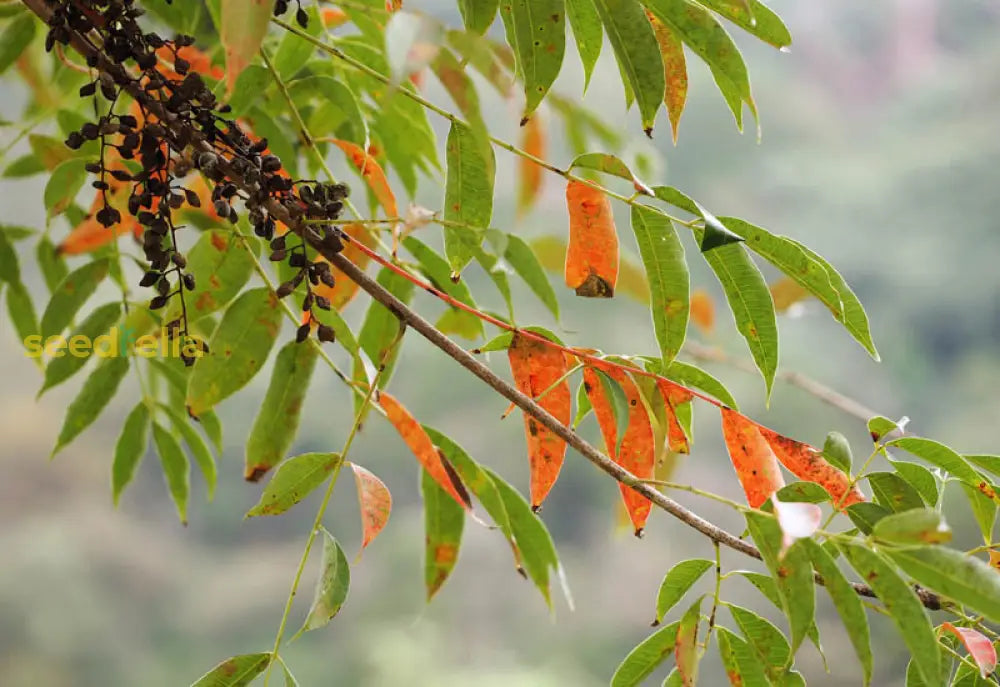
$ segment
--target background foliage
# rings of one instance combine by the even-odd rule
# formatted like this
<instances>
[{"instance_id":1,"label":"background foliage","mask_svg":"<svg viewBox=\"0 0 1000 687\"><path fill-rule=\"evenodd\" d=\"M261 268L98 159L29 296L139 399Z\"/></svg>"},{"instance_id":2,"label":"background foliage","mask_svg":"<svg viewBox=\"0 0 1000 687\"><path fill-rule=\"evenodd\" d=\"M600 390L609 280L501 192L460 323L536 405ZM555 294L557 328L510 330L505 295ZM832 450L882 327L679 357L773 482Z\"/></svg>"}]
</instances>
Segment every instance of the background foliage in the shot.
<instances>
[{"instance_id":1,"label":"background foliage","mask_svg":"<svg viewBox=\"0 0 1000 687\"><path fill-rule=\"evenodd\" d=\"M870 310L887 366L872 366L813 302L800 319L781 318L783 365L836 381L888 414L913 416L917 431L972 450L990 448L990 400L982 387L996 366L987 349L998 320L989 273L976 270L988 251L969 252L948 233L930 229L954 224L989 245L988 218L989 98L972 76L996 61L984 27L996 19L983 7L909 9L882 13L866 8L782 8L802 58L776 56L744 40L765 125L765 146L727 134L731 126L706 73L693 69L692 101L676 151L659 135L658 177L682 187L713 207L726 208L807 242L842 268ZM208 666L221 656L268 642L289 565L300 545L283 546L307 525L293 521L240 523L238 514L257 501L237 479L222 477L214 507L193 501L192 528L179 540L154 462L146 461L136 485L122 499L128 518L110 515L106 490L107 450L119 423L105 420L75 446L74 455L95 454L38 474L25 458L49 451L48 435L74 391L68 386L45 397L37 409L10 392L5 459L15 466L7 506L26 526L8 529L20 563L7 567L11 628L3 629L12 673L33 684L107 679L109 664L127 681L172 684L192 677L189 665ZM605 682L609 667L643 636L659 578L687 549L704 556L704 542L659 516L644 543L608 539L614 488L573 459L545 511L581 607L573 615L560 610L556 634L548 630L545 612L519 585L493 539L470 527L456 576L427 611L420 608L420 520L414 480L396 469L407 456L394 436L363 433L354 455L385 478L397 499L393 524L368 553L354 579L353 599L327 637L340 660L329 661L302 642L288 650L305 685L326 678L332 663L345 679L377 683L425 656L428 679L440 684L442 664L462 683L462 647L472 654L465 670L514 671L504 680ZM509 477L524 469L521 427L495 421L501 409L472 403L482 392L426 346L412 343L403 354L395 390L427 424L448 429L475 455ZM816 444L834 426L864 446L864 427L817 405L814 421L795 411L799 393L778 384L769 416L753 403L761 398L759 381L721 368L747 413ZM635 350L636 336L650 337L646 311L621 299L600 309L609 326L592 332L584 326L596 306L563 298L564 319L606 350ZM515 224L511 160L501 157L494 225L522 227L526 237L565 223L561 189L549 182L537 213ZM332 430L328 418L307 418L299 439L301 452L340 446L350 420L349 403L330 384L316 384L313 403L331 410L340 429ZM735 487L723 451L711 451L712 433L701 432L697 453L682 465L678 480L714 485L717 470ZM589 98L611 122L617 120L616 68L606 55L598 66ZM814 684L858 678L851 660L832 660L832 675L824 678L808 645L799 658ZM229 426L248 416L265 380L222 409ZM37 374L12 351L5 358L11 379L37 389ZM230 435L221 467L235 475L243 443ZM975 530L970 514L959 508L948 516L960 537ZM850 656L850 646L822 627L828 655ZM716 338L739 358L743 352L721 316ZM40 197L30 180L3 182L18 197ZM895 634L875 630L876 655L898 646ZM397 623L400 604L421 615L418 626L402 629ZM516 112L491 125L504 138L515 138ZM456 380L439 399L421 393L433 379ZM123 638L121 646L86 646L80 639L105 634ZM17 203L18 223L40 225L33 206ZM426 207L438 207L441 190L430 188L417 195ZM80 537L66 533L66 512L80 513ZM331 522L345 523L356 517L352 508L336 506ZM194 536L205 538L196 559L182 566ZM576 94L572 61L559 87ZM63 586L72 566L78 566L81 584ZM885 659L878 669L899 676L900 664ZM523 644L515 656L498 655L496 647ZM453 7L441 6L439 16L457 26ZM638 136L628 144L636 151L655 151ZM772 612L749 595L733 601ZM146 628L123 637L116 623ZM44 289L39 274L26 273L31 288ZM836 25L865 28L842 37ZM497 584L515 604L498 603ZM190 603L190 611L175 612L177 599ZM943 77L928 88L926 70ZM348 483L336 503L351 502ZM963 97L971 106L960 110L950 105ZM344 628L361 621L364 629L348 633ZM743 525L712 513L738 531ZM490 429L459 434L457 427ZM15 106L5 119L21 117Z\"/></svg>"}]
</instances>

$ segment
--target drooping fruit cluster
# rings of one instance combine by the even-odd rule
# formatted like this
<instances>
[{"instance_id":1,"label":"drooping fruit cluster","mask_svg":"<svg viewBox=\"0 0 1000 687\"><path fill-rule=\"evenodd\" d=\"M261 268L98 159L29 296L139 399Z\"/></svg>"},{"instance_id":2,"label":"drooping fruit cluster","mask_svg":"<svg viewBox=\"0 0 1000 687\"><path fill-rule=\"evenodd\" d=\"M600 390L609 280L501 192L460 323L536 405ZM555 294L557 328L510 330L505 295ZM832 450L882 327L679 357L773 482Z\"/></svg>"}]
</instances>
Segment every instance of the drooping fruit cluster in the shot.
<instances>
[{"instance_id":1,"label":"drooping fruit cluster","mask_svg":"<svg viewBox=\"0 0 1000 687\"><path fill-rule=\"evenodd\" d=\"M295 0L297 8L295 16L296 21L302 29L307 28L309 19L308 13L301 7L301 0ZM275 0L275 4L273 12L274 16L279 17L283 15L288 11L290 4L290 0Z\"/></svg>"},{"instance_id":2,"label":"drooping fruit cluster","mask_svg":"<svg viewBox=\"0 0 1000 687\"><path fill-rule=\"evenodd\" d=\"M45 48L73 42L83 50L95 78L80 89L81 97L94 99L96 118L68 136L65 144L76 150L89 141L100 141L100 157L86 168L98 177L93 184L104 200L95 218L109 230L122 220L122 209L133 215L143 228L142 246L149 265L139 285L157 289L149 308L162 309L175 297L179 300L179 315L165 326L169 335L202 346L190 334L184 295L197 285L178 246L176 214L182 207L201 207L201 197L182 182L195 169L212 184L211 211L234 224L240 218L234 202L242 202L255 233L271 243L271 261L286 261L297 272L277 290L279 297L288 296L304 283L303 321L296 338L303 342L318 323L312 308L330 308L328 300L313 294L311 287L322 282L332 287L334 279L328 263L311 261L308 242L277 221L272 212L279 205L291 221L311 220L304 230L312 244L329 254L343 249L340 230L322 220L337 220L349 191L345 185L292 180L284 171L280 159L268 153L268 141L251 136L229 113L228 105L220 104L202 75L193 70L188 50L195 40L182 34L167 40L152 32L144 32L137 21L143 12L132 0L49 0L51 14ZM116 208L110 190L127 186L127 204ZM321 341L333 341L333 331L319 324L317 334ZM118 112L129 98L133 101L128 115ZM185 363L191 365L195 358L185 357Z\"/></svg>"}]
</instances>

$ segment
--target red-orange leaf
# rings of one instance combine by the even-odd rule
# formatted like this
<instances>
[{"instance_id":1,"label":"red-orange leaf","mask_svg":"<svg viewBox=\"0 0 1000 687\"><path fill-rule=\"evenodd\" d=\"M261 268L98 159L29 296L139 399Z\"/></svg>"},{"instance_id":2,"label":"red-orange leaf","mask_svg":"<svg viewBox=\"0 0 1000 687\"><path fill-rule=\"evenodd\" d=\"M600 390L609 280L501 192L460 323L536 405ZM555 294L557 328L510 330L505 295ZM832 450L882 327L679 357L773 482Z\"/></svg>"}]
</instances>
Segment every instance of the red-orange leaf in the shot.
<instances>
[{"instance_id":1,"label":"red-orange leaf","mask_svg":"<svg viewBox=\"0 0 1000 687\"><path fill-rule=\"evenodd\" d=\"M317 296L327 297L334 309L341 310L352 300L358 291L358 285L352 280L347 277L336 267L331 267L331 272L335 280L334 287L329 287L322 283L312 287ZM360 224L350 224L341 228L345 233L369 247L374 246L374 238L367 226ZM369 256L353 243L346 243L342 254L363 270L368 264L370 260ZM322 256L318 256L317 261L326 261Z\"/></svg>"},{"instance_id":2,"label":"red-orange leaf","mask_svg":"<svg viewBox=\"0 0 1000 687\"><path fill-rule=\"evenodd\" d=\"M730 457L746 496L748 504L754 508L758 508L777 490L785 485L774 453L762 434L760 427L742 415L727 408L721 408L723 433Z\"/></svg>"},{"instance_id":3,"label":"red-orange leaf","mask_svg":"<svg viewBox=\"0 0 1000 687\"><path fill-rule=\"evenodd\" d=\"M821 452L810 446L779 434L767 428L760 427L760 432L779 460L788 470L801 480L819 483L830 495L836 505L844 498L841 508L866 500L856 484L844 499L849 485L849 479L843 472L832 465L823 458Z\"/></svg>"},{"instance_id":4,"label":"red-orange leaf","mask_svg":"<svg viewBox=\"0 0 1000 687\"><path fill-rule=\"evenodd\" d=\"M357 486L363 533L362 550L376 537L386 524L390 516L392 501L391 494L383 482L371 472L357 464L351 463Z\"/></svg>"},{"instance_id":5,"label":"red-orange leaf","mask_svg":"<svg viewBox=\"0 0 1000 687\"><path fill-rule=\"evenodd\" d=\"M340 26L348 21L348 17L344 10L337 8L324 8L321 13L321 19L325 28L335 28Z\"/></svg>"},{"instance_id":6,"label":"red-orange leaf","mask_svg":"<svg viewBox=\"0 0 1000 687\"><path fill-rule=\"evenodd\" d=\"M532 207L540 192L544 178L543 173L543 168L536 163L522 156L519 160L518 194L517 209L519 215L523 215ZM544 159L546 154L546 133L540 116L537 114L530 118L521 131L521 148L537 158Z\"/></svg>"},{"instance_id":7,"label":"red-orange leaf","mask_svg":"<svg viewBox=\"0 0 1000 687\"><path fill-rule=\"evenodd\" d=\"M640 391L630 377L618 367L602 366L601 370L613 379L622 387L628 406L628 424L618 450L616 452L617 427L611 402L604 393L602 384L595 370L588 366L584 368L584 387L592 406L603 436L607 452L614 461L640 479L652 479L655 466L655 452L654 436L645 405L640 396ZM632 521L636 537L641 535L651 509L651 502L623 483L620 488L626 508Z\"/></svg>"},{"instance_id":8,"label":"red-orange leaf","mask_svg":"<svg viewBox=\"0 0 1000 687\"><path fill-rule=\"evenodd\" d=\"M587 297L613 297L619 269L619 255L618 238L610 203L604 193L583 182L574 180L568 183L566 193L569 216L569 237L565 266L565 283L576 291L577 295Z\"/></svg>"},{"instance_id":9,"label":"red-orange leaf","mask_svg":"<svg viewBox=\"0 0 1000 687\"><path fill-rule=\"evenodd\" d=\"M336 145L343 150L365 180L369 186L388 217L394 218L399 216L396 199L389 185L385 172L374 157L361 147L351 142L337 139L324 139Z\"/></svg>"},{"instance_id":10,"label":"red-orange leaf","mask_svg":"<svg viewBox=\"0 0 1000 687\"><path fill-rule=\"evenodd\" d=\"M530 397L535 398L545 392L537 402L564 425L569 425L571 417L571 395L568 382L564 377L567 370L566 357L562 351L515 333L508 355L514 380L519 390ZM530 487L532 508L537 511L557 479L565 457L566 443L547 428L525 413L524 418L530 468Z\"/></svg>"},{"instance_id":11,"label":"red-orange leaf","mask_svg":"<svg viewBox=\"0 0 1000 687\"><path fill-rule=\"evenodd\" d=\"M974 660L980 671L980 675L984 679L996 669L998 660L995 648L991 641L981 633L971 628L957 627L948 622L944 622L940 627L955 634L965 647Z\"/></svg>"},{"instance_id":12,"label":"red-orange leaf","mask_svg":"<svg viewBox=\"0 0 1000 687\"><path fill-rule=\"evenodd\" d=\"M452 498L466 509L472 508L464 487L457 483L457 476L446 466L434 444L423 428L402 404L388 393L381 391L379 402L385 412L388 420L393 424L417 459L428 473Z\"/></svg>"},{"instance_id":13,"label":"red-orange leaf","mask_svg":"<svg viewBox=\"0 0 1000 687\"><path fill-rule=\"evenodd\" d=\"M673 141L677 143L679 122L686 103L688 87L688 79L685 56L682 42L671 29L654 17L647 9L646 14L653 27L663 60L666 86L664 97L664 103L666 107L671 125Z\"/></svg>"},{"instance_id":14,"label":"red-orange leaf","mask_svg":"<svg viewBox=\"0 0 1000 687\"><path fill-rule=\"evenodd\" d=\"M668 424L667 431L667 437L668 449L676 453L688 454L690 450L690 441L679 421L676 414L676 407L693 399L693 394L687 389L679 385L658 377L657 384L664 401L666 415Z\"/></svg>"}]
</instances>

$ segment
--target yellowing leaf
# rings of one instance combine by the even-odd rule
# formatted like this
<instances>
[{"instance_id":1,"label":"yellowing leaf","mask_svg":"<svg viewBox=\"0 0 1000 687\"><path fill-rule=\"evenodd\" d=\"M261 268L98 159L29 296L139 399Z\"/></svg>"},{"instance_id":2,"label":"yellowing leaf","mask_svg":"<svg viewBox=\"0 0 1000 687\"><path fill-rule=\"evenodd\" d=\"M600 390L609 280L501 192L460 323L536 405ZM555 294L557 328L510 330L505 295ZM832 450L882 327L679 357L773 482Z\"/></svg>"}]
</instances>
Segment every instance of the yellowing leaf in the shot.
<instances>
[{"instance_id":1,"label":"yellowing leaf","mask_svg":"<svg viewBox=\"0 0 1000 687\"><path fill-rule=\"evenodd\" d=\"M568 381L564 378L567 368L567 363L562 351L515 333L508 355L515 383L522 393L537 400L540 405L565 425L569 425L571 410L571 396ZM531 478L531 496L532 508L537 510L554 484L562 466L566 450L566 443L528 414L524 414L525 430L527 440Z\"/></svg>"},{"instance_id":2,"label":"yellowing leaf","mask_svg":"<svg viewBox=\"0 0 1000 687\"><path fill-rule=\"evenodd\" d=\"M721 408L724 439L732 462L745 493L749 505L754 508L758 508L765 503L770 496L785 484L775 456L761 432L761 428L742 415L727 408Z\"/></svg>"},{"instance_id":3,"label":"yellowing leaf","mask_svg":"<svg viewBox=\"0 0 1000 687\"><path fill-rule=\"evenodd\" d=\"M351 467L354 474L357 487L363 530L362 550L368 546L385 526L390 516L392 501L391 494L383 482L371 472L357 464L351 463Z\"/></svg>"},{"instance_id":4,"label":"yellowing leaf","mask_svg":"<svg viewBox=\"0 0 1000 687\"><path fill-rule=\"evenodd\" d=\"M569 215L569 239L567 248L564 275L567 286L574 289L579 296L612 298L617 280L619 265L619 249L617 232L609 200L602 192L587 183L572 180L567 185L566 196Z\"/></svg>"},{"instance_id":5,"label":"yellowing leaf","mask_svg":"<svg viewBox=\"0 0 1000 687\"><path fill-rule=\"evenodd\" d=\"M221 0L220 11L221 22L220 39L225 49L226 59L226 69L227 91L231 93L237 78L243 70L256 56L266 34L273 9L273 2L269 0Z\"/></svg>"},{"instance_id":6,"label":"yellowing leaf","mask_svg":"<svg viewBox=\"0 0 1000 687\"><path fill-rule=\"evenodd\" d=\"M389 185L385 172L375 158L364 149L352 142L338 139L324 139L342 149L366 182L389 219L399 217L395 196Z\"/></svg>"},{"instance_id":7,"label":"yellowing leaf","mask_svg":"<svg viewBox=\"0 0 1000 687\"><path fill-rule=\"evenodd\" d=\"M464 508L469 509L471 505L468 495L458 478L445 463L425 430L399 401L385 391L379 393L379 402L386 414L387 419L393 424L417 459L427 472L438 484L447 493Z\"/></svg>"}]
</instances>

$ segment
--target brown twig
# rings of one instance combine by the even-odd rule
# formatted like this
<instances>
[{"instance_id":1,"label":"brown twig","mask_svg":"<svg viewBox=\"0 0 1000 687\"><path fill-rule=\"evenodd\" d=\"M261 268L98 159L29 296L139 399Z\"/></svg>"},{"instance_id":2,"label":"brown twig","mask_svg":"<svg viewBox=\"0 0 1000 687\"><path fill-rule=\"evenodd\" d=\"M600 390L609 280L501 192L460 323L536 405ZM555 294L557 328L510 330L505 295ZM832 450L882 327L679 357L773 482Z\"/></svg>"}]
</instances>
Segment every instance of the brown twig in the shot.
<instances>
[{"instance_id":1,"label":"brown twig","mask_svg":"<svg viewBox=\"0 0 1000 687\"><path fill-rule=\"evenodd\" d=\"M673 516L712 540L755 559L763 558L757 548L701 517L655 489L615 463L527 396L501 378L388 291L342 254L332 252L306 224L291 217L284 206L273 199L268 205L269 212L307 242L370 296L448 356L565 441L596 466L617 481L630 487ZM129 80L120 85L168 127L187 126L142 89L137 83ZM85 37L71 30L71 45L85 57L94 57L98 69L114 77L117 72L112 62ZM45 0L22 0L26 6L45 22L52 13ZM202 151L215 152L200 131L189 127L186 133L195 148ZM218 167L234 183L247 189L242 177L220 156ZM941 598L927 590L917 589L923 606L933 609L941 608ZM855 591L861 596L877 597L872 589L864 584L854 584Z\"/></svg>"}]
</instances>

